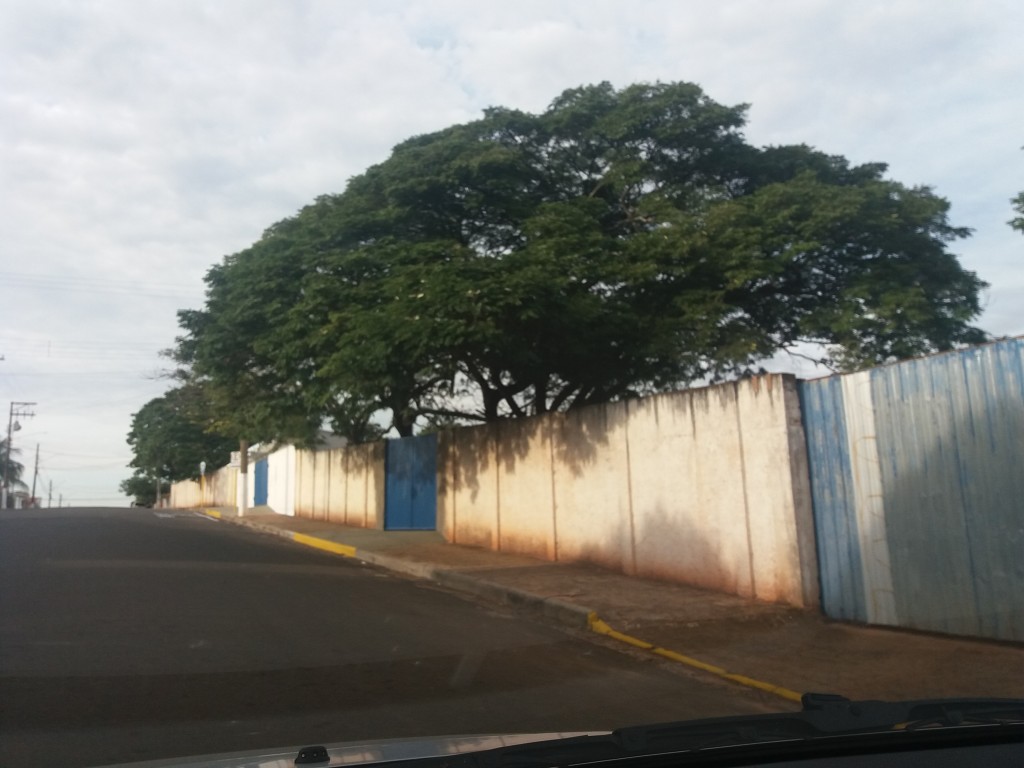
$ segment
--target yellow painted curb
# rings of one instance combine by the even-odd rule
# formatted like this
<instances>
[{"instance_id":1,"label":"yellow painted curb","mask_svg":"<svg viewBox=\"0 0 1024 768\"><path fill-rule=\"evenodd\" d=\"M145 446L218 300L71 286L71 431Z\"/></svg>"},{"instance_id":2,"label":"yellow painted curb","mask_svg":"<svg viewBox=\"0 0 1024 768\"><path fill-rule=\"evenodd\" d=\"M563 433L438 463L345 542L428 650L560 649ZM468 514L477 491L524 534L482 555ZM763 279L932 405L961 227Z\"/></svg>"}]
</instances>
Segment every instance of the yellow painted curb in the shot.
<instances>
[{"instance_id":1,"label":"yellow painted curb","mask_svg":"<svg viewBox=\"0 0 1024 768\"><path fill-rule=\"evenodd\" d=\"M336 554L342 555L348 557L356 557L356 548L352 546L314 537L299 533L294 533L291 537L295 542Z\"/></svg>"},{"instance_id":2,"label":"yellow painted curb","mask_svg":"<svg viewBox=\"0 0 1024 768\"><path fill-rule=\"evenodd\" d=\"M665 649L613 629L593 611L588 616L588 628L594 632L651 652L664 658L704 671L735 683L767 692L795 702L801 702L801 694L786 688L761 681L742 675L728 672L724 668L709 664L677 652Z\"/></svg>"},{"instance_id":3,"label":"yellow painted curb","mask_svg":"<svg viewBox=\"0 0 1024 768\"><path fill-rule=\"evenodd\" d=\"M217 519L221 519L222 515L219 511L211 509L204 509L203 514Z\"/></svg>"}]
</instances>

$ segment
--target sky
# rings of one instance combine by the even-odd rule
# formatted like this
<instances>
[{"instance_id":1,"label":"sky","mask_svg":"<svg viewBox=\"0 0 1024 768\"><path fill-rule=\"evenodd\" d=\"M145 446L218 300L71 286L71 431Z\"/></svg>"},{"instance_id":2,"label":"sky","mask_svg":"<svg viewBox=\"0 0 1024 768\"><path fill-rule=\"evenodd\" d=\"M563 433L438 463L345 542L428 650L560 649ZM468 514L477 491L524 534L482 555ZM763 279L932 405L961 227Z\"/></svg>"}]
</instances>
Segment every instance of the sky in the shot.
<instances>
[{"instance_id":1,"label":"sky","mask_svg":"<svg viewBox=\"0 0 1024 768\"><path fill-rule=\"evenodd\" d=\"M962 263L990 283L979 325L994 335L1024 334L1024 239L1008 227L1011 199L1024 185L1024 4L1015 1L839 0L651 0L362 2L135 0L1 0L0 19L0 410L6 418L11 402L35 402L13 438L31 485L36 445L40 456L36 496L75 505L126 504L117 488L132 454L125 441L133 412L168 388L160 351L174 345L177 309L203 306L203 275L211 265L255 242L265 229L388 156L391 146L410 136L475 119L493 104L540 112L564 89L594 83L694 81L720 104L750 104L745 135L755 145L805 143L856 162L886 162L891 177L908 185L927 185L951 202L951 223L974 229L974 236L953 246Z\"/></svg>"}]
</instances>

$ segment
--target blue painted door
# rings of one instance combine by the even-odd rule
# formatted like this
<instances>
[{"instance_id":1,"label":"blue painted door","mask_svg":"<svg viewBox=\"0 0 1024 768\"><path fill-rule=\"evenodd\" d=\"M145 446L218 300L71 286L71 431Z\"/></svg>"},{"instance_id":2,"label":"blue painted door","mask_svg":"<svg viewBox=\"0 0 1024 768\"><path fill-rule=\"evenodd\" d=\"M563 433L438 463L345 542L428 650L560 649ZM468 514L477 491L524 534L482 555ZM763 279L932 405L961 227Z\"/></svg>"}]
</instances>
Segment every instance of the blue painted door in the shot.
<instances>
[{"instance_id":1,"label":"blue painted door","mask_svg":"<svg viewBox=\"0 0 1024 768\"><path fill-rule=\"evenodd\" d=\"M263 459L256 462L254 466L254 506L266 505L268 498L268 463L267 459Z\"/></svg>"},{"instance_id":2,"label":"blue painted door","mask_svg":"<svg viewBox=\"0 0 1024 768\"><path fill-rule=\"evenodd\" d=\"M385 459L385 512L384 527L388 530L436 530L437 475L437 446L436 435L419 436L387 441Z\"/></svg>"}]
</instances>

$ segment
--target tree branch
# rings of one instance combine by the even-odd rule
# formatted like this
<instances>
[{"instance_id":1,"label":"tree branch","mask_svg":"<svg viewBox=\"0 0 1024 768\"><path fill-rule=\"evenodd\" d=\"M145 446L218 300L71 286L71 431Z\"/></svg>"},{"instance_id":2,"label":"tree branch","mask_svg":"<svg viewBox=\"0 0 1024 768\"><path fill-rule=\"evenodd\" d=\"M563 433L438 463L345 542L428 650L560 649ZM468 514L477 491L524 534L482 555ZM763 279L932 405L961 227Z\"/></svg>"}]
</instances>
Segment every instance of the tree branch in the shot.
<instances>
[{"instance_id":1,"label":"tree branch","mask_svg":"<svg viewBox=\"0 0 1024 768\"><path fill-rule=\"evenodd\" d=\"M522 417L526 415L523 409L516 401L514 395L508 395L503 397L504 401L508 404L513 413L517 417Z\"/></svg>"},{"instance_id":2,"label":"tree branch","mask_svg":"<svg viewBox=\"0 0 1024 768\"><path fill-rule=\"evenodd\" d=\"M568 398L578 389L578 385L571 384L566 386L563 390L556 395L549 407L549 411L558 411Z\"/></svg>"},{"instance_id":3,"label":"tree branch","mask_svg":"<svg viewBox=\"0 0 1024 768\"><path fill-rule=\"evenodd\" d=\"M453 418L464 418L478 421L482 423L488 420L482 413L469 412L440 408L425 408L419 410L419 414L425 416L429 415L440 416L445 416Z\"/></svg>"}]
</instances>

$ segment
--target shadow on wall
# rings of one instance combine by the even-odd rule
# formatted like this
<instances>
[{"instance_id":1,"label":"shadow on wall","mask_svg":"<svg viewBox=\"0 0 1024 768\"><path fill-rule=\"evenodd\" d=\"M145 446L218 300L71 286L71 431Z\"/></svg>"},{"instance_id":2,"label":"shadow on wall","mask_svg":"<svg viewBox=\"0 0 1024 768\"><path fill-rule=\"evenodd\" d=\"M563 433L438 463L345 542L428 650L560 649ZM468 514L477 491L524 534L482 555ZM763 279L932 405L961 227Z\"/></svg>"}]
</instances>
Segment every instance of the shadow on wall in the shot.
<instances>
[{"instance_id":1,"label":"shadow on wall","mask_svg":"<svg viewBox=\"0 0 1024 768\"><path fill-rule=\"evenodd\" d=\"M385 442L376 442L320 451L296 450L295 515L309 519L326 520L363 527L374 527L382 520Z\"/></svg>"},{"instance_id":2,"label":"shadow on wall","mask_svg":"<svg viewBox=\"0 0 1024 768\"><path fill-rule=\"evenodd\" d=\"M510 419L483 425L444 430L439 450L439 458L444 465L454 467L453 479L458 487L469 489L475 499L480 487L480 476L490 474L495 460L507 471L514 471L518 463L527 457L540 440L551 439L553 458L579 478L594 464L602 449L610 445L613 436L625 438L625 431L635 403L651 404L657 413L658 405L681 399L686 401L691 412L698 409L706 413L736 408L738 382L729 383L655 395L636 401L630 400L592 405L576 410L520 419ZM768 375L763 384L759 378L748 382L757 393L763 385L771 395L774 378Z\"/></svg>"},{"instance_id":3,"label":"shadow on wall","mask_svg":"<svg viewBox=\"0 0 1024 768\"><path fill-rule=\"evenodd\" d=\"M682 520L659 506L646 512L638 526L635 545L637 566L635 575L652 579L682 583L745 597L754 597L753 577L750 569L751 557L749 546L745 540L738 537L725 542L720 540L716 542L692 522ZM732 551L727 550L731 543Z\"/></svg>"},{"instance_id":4,"label":"shadow on wall","mask_svg":"<svg viewBox=\"0 0 1024 768\"><path fill-rule=\"evenodd\" d=\"M439 446L439 462L453 469L453 479L458 488L470 490L474 502L479 494L481 476L490 476L497 462L505 472L514 472L518 464L527 458L541 442L553 445L554 458L578 476L594 463L599 447L609 445L609 435L616 427L624 428L627 417L627 402L589 406L585 409L563 413L551 413L523 419L510 419L483 425L446 430Z\"/></svg>"},{"instance_id":5,"label":"shadow on wall","mask_svg":"<svg viewBox=\"0 0 1024 768\"><path fill-rule=\"evenodd\" d=\"M439 447L439 464L450 467L456 488L469 490L472 501L476 502L481 490L481 477L492 477L499 462L505 469L512 468L529 455L536 438L548 427L546 417L510 420L444 431Z\"/></svg>"},{"instance_id":6,"label":"shadow on wall","mask_svg":"<svg viewBox=\"0 0 1024 768\"><path fill-rule=\"evenodd\" d=\"M631 540L629 521L620 521L617 535L614 529L604 545L586 545L575 551L572 560L590 563L633 576L676 584L682 583L710 590L748 597L753 595L748 559L745 549L731 558L717 546L696 526L679 520L660 507L647 513L632 536L631 562L616 559L615 554L619 548L619 542ZM651 605L651 613L657 613L658 605Z\"/></svg>"},{"instance_id":7,"label":"shadow on wall","mask_svg":"<svg viewBox=\"0 0 1024 768\"><path fill-rule=\"evenodd\" d=\"M496 441L494 424L484 425L445 430L439 443L439 458L449 470L456 489L469 489L471 498L475 503L480 493L480 476L491 471Z\"/></svg>"},{"instance_id":8,"label":"shadow on wall","mask_svg":"<svg viewBox=\"0 0 1024 768\"><path fill-rule=\"evenodd\" d=\"M355 444L339 450L343 451L346 458L346 469L351 474L363 474L371 471L374 462L377 458L373 449L375 444Z\"/></svg>"},{"instance_id":9,"label":"shadow on wall","mask_svg":"<svg viewBox=\"0 0 1024 768\"><path fill-rule=\"evenodd\" d=\"M628 401L590 406L563 414L552 414L556 426L552 433L556 441L553 453L560 465L567 467L574 476L580 477L594 465L602 447L609 447L611 434L624 436L628 418ZM623 472L628 471L628 467L623 467Z\"/></svg>"}]
</instances>

